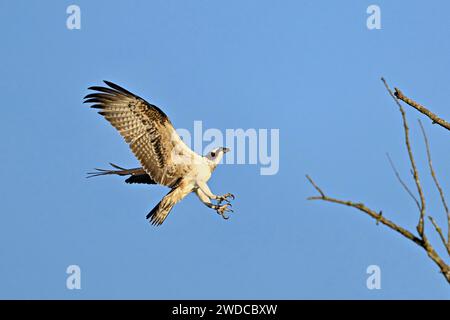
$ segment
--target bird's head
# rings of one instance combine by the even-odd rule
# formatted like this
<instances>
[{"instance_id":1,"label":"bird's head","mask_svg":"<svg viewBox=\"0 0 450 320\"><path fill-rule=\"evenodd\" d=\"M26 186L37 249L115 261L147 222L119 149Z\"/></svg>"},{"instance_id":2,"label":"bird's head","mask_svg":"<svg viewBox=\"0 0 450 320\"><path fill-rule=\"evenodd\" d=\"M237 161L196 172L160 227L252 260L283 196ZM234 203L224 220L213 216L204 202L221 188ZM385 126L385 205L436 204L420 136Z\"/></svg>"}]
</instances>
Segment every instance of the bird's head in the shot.
<instances>
[{"instance_id":1,"label":"bird's head","mask_svg":"<svg viewBox=\"0 0 450 320\"><path fill-rule=\"evenodd\" d=\"M230 149L228 148L223 147L219 147L210 151L205 157L214 164L214 167L218 165L222 159L224 154L230 151Z\"/></svg>"}]
</instances>

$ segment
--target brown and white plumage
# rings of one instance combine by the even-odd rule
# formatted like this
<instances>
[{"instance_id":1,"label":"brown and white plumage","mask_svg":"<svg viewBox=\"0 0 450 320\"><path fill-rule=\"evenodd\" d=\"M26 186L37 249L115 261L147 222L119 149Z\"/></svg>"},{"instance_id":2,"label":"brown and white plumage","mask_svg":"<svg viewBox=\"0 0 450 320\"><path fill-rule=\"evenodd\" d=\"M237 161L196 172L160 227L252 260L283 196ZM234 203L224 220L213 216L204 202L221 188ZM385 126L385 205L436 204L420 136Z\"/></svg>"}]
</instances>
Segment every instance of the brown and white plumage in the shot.
<instances>
[{"instance_id":1,"label":"brown and white plumage","mask_svg":"<svg viewBox=\"0 0 450 320\"><path fill-rule=\"evenodd\" d=\"M129 145L132 151L153 181L166 186L171 186L189 170L190 162L174 161L175 156L183 156L187 158L198 156L192 150L187 147L176 132L166 114L157 107L147 102L143 99L120 87L110 82L104 81L111 88L99 87L92 87L88 88L99 92L90 94L85 97L85 103L95 103L90 107L102 109L98 113L104 116L119 132Z\"/></svg>"},{"instance_id":2,"label":"brown and white plumage","mask_svg":"<svg viewBox=\"0 0 450 320\"><path fill-rule=\"evenodd\" d=\"M166 114L160 109L125 89L111 82L105 81L106 87L95 86L88 88L97 92L89 94L85 97L85 103L92 103L91 107L100 109L99 113L117 129L141 164L143 168L126 169L110 164L118 170L99 170L90 176L113 174L120 175L130 175L126 182L135 183L161 184L172 189L154 209L147 216L153 224L161 225L174 205L191 192L196 192L200 199L209 207L214 209L223 216L225 211L230 211L228 198L233 195L216 196L209 189L206 184L215 168L226 151L226 148L219 148L204 157L197 154L186 145L177 133ZM218 200L219 204L215 205L205 198ZM222 201L228 202L221 206Z\"/></svg>"}]
</instances>

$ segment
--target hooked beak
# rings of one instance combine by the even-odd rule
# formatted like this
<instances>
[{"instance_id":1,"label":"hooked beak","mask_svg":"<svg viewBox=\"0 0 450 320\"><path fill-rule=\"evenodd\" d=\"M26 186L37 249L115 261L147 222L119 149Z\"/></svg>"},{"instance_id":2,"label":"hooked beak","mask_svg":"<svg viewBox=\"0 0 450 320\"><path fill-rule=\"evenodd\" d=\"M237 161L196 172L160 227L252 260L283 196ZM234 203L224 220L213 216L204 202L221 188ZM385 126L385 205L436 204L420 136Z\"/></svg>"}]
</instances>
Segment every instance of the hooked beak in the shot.
<instances>
[{"instance_id":1,"label":"hooked beak","mask_svg":"<svg viewBox=\"0 0 450 320\"><path fill-rule=\"evenodd\" d=\"M228 148L222 148L222 150L224 154L230 151L230 149Z\"/></svg>"}]
</instances>

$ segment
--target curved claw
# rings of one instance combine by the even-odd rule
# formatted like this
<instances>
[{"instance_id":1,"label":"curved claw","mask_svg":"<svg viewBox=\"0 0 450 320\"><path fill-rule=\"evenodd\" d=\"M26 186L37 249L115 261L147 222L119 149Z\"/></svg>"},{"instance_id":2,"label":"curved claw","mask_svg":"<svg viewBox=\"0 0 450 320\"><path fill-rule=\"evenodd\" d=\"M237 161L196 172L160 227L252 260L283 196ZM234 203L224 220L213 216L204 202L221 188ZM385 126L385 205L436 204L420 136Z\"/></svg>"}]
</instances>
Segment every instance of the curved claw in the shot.
<instances>
[{"instance_id":1,"label":"curved claw","mask_svg":"<svg viewBox=\"0 0 450 320\"><path fill-rule=\"evenodd\" d=\"M224 213L229 212L233 212L233 210L231 208L230 210L231 204L229 203L219 206L216 206L215 209L217 213L225 219L229 219L229 216Z\"/></svg>"},{"instance_id":2,"label":"curved claw","mask_svg":"<svg viewBox=\"0 0 450 320\"><path fill-rule=\"evenodd\" d=\"M224 201L229 204L230 204L230 201L235 199L235 196L233 194L229 193L226 194L218 197L218 202L219 204L223 202ZM229 199L227 198L231 198L231 200Z\"/></svg>"}]
</instances>

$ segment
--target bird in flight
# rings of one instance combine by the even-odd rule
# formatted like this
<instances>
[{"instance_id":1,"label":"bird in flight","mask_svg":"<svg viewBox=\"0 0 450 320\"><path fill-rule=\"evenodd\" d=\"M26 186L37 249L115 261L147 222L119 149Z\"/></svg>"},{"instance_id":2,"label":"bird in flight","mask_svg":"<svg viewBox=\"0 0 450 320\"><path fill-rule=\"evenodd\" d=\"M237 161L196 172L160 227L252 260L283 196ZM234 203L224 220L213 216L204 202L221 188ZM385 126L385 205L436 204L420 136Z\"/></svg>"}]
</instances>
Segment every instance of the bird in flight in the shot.
<instances>
[{"instance_id":1,"label":"bird in flight","mask_svg":"<svg viewBox=\"0 0 450 320\"><path fill-rule=\"evenodd\" d=\"M225 219L229 219L226 212L232 212L230 200L235 198L233 194L215 195L208 186L207 182L224 155L230 149L223 147L215 148L205 156L198 155L186 145L178 134L165 113L158 107L149 103L140 97L117 85L108 81L103 81L108 87L95 86L87 88L96 92L84 96L84 103L90 103L92 108L100 109L99 113L121 134L142 166L139 168L127 169L111 164L115 170L95 169L96 172L89 173L89 177L107 175L129 176L124 182L131 183L158 184L166 186L171 189L146 217L154 225L161 225L165 220L175 204L192 192L208 207L214 210Z\"/></svg>"}]
</instances>

